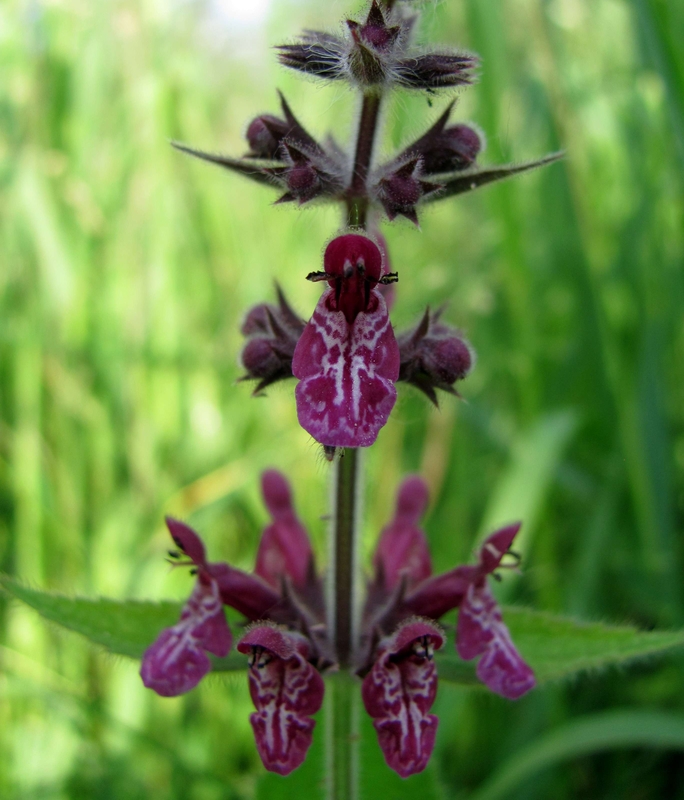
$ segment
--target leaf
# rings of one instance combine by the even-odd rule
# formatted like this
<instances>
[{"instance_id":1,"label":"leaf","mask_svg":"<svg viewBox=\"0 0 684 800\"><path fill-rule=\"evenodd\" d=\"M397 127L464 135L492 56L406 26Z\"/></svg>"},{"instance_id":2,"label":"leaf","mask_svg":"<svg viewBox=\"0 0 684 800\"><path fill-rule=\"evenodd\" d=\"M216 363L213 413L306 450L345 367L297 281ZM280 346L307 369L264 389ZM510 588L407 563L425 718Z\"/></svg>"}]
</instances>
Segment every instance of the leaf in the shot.
<instances>
[{"instance_id":1,"label":"leaf","mask_svg":"<svg viewBox=\"0 0 684 800\"><path fill-rule=\"evenodd\" d=\"M534 741L516 753L501 765L479 790L470 795L471 800L495 800L511 797L513 791L520 782L562 760L619 747L645 747L684 750L684 716L663 712L617 710L598 714L575 720Z\"/></svg>"},{"instance_id":2,"label":"leaf","mask_svg":"<svg viewBox=\"0 0 684 800\"><path fill-rule=\"evenodd\" d=\"M658 654L675 647L684 645L684 630L643 632L631 627L582 622L530 609L506 607L504 617L516 646L535 671L539 684L571 677L583 671L617 665ZM106 599L71 598L26 587L7 576L0 576L0 585L8 593L33 608L44 617L82 635L111 652L138 659L163 628L176 624L183 605L175 602L118 601ZM463 662L450 647L438 655L439 678L464 686L481 687L474 673L474 662ZM245 659L235 652L223 659L213 658L214 671L245 670Z\"/></svg>"},{"instance_id":3,"label":"leaf","mask_svg":"<svg viewBox=\"0 0 684 800\"><path fill-rule=\"evenodd\" d=\"M182 604L168 601L158 603L134 600L120 601L100 598L96 599L72 598L57 594L47 593L21 585L7 576L0 576L0 585L6 592L30 606L45 618L82 635L111 652L137 659L141 658L145 650L156 638L162 629L173 625L179 620ZM214 671L229 671L246 669L245 657L233 651L227 658L212 658Z\"/></svg>"},{"instance_id":4,"label":"leaf","mask_svg":"<svg viewBox=\"0 0 684 800\"><path fill-rule=\"evenodd\" d=\"M552 153L539 159L518 164L510 164L483 168L479 167L451 174L435 176L435 180L442 184L444 188L426 198L425 202L428 203L442 200L448 197L474 190L487 184L509 178L520 174L555 162L563 157L565 153L561 152Z\"/></svg>"},{"instance_id":5,"label":"leaf","mask_svg":"<svg viewBox=\"0 0 684 800\"><path fill-rule=\"evenodd\" d=\"M271 186L274 185L269 173L265 171L267 168L283 166L282 162L260 161L245 159L239 159L221 155L209 153L195 149L172 140L171 145L179 151L197 158L223 167L236 172L259 183Z\"/></svg>"},{"instance_id":6,"label":"leaf","mask_svg":"<svg viewBox=\"0 0 684 800\"><path fill-rule=\"evenodd\" d=\"M523 608L505 607L504 618L516 646L534 670L539 684L571 677L583 671L621 665L636 660L659 654L672 648L684 645L684 630L644 632L630 626L612 626L601 623L578 622L572 619ZM463 663L451 648L438 655L438 670L440 678L464 685L477 684L472 663Z\"/></svg>"}]
</instances>

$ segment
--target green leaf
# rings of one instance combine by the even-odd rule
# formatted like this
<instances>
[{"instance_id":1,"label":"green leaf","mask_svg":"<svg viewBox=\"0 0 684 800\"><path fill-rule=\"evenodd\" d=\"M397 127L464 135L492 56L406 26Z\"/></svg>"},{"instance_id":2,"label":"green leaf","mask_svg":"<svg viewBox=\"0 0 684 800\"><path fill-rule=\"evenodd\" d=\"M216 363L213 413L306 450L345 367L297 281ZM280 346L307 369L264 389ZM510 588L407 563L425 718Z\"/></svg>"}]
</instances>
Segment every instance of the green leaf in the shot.
<instances>
[{"instance_id":1,"label":"green leaf","mask_svg":"<svg viewBox=\"0 0 684 800\"><path fill-rule=\"evenodd\" d=\"M643 632L631 627L582 622L524 608L506 607L504 617L516 645L535 671L539 684L571 677L580 672L612 666L655 655L684 644L684 630ZM180 616L182 604L174 602L118 601L106 599L71 598L26 587L6 576L0 576L0 585L8 593L36 610L44 617L82 635L111 652L139 659L163 628L173 625ZM475 675L475 662L463 662L450 646L438 655L439 678L465 686L481 687ZM212 658L215 672L245 669L245 658L233 651L227 658Z\"/></svg>"},{"instance_id":2,"label":"green leaf","mask_svg":"<svg viewBox=\"0 0 684 800\"><path fill-rule=\"evenodd\" d=\"M7 576L0 575L0 585L6 592L34 609L45 618L82 635L113 653L140 659L145 650L156 638L162 629L175 624L180 616L182 605L176 602L119 601L107 599L72 598L57 594L47 593L21 585ZM245 657L233 651L227 658L212 658L214 671L228 671L246 669Z\"/></svg>"},{"instance_id":3,"label":"green leaf","mask_svg":"<svg viewBox=\"0 0 684 800\"><path fill-rule=\"evenodd\" d=\"M578 719L534 741L516 753L499 767L496 771L474 794L470 795L470 800L496 800L510 797L512 792L521 781L563 760L619 747L640 747L684 750L684 716L661 712L617 710Z\"/></svg>"},{"instance_id":4,"label":"green leaf","mask_svg":"<svg viewBox=\"0 0 684 800\"><path fill-rule=\"evenodd\" d=\"M172 146L179 151L204 161L218 165L233 171L259 183L272 186L273 182L270 176L265 170L271 166L282 167L282 162L274 161L260 161L248 159L233 158L226 156L200 151L178 142L171 142Z\"/></svg>"},{"instance_id":5,"label":"green leaf","mask_svg":"<svg viewBox=\"0 0 684 800\"><path fill-rule=\"evenodd\" d=\"M442 190L428 197L425 202L435 202L459 194L471 191L487 184L509 178L540 167L545 166L559 160L564 156L564 152L555 152L538 159L518 164L511 164L488 167L477 167L454 173L436 176L435 180L444 185Z\"/></svg>"},{"instance_id":6,"label":"green leaf","mask_svg":"<svg viewBox=\"0 0 684 800\"><path fill-rule=\"evenodd\" d=\"M539 684L570 677L584 671L618 665L659 654L669 649L684 645L684 630L644 632L632 627L583 622L529 609L505 607L504 618L516 646L535 671ZM473 665L462 662L451 647L438 655L439 678L465 685L477 684Z\"/></svg>"}]
</instances>

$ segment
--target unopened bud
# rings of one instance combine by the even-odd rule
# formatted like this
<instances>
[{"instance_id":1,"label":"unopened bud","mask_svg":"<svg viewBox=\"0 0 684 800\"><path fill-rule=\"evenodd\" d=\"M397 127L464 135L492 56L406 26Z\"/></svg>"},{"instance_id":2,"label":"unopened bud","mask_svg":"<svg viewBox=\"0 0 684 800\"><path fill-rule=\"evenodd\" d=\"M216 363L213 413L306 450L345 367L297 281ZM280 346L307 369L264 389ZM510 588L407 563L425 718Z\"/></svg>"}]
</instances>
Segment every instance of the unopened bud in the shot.
<instances>
[{"instance_id":1,"label":"unopened bud","mask_svg":"<svg viewBox=\"0 0 684 800\"><path fill-rule=\"evenodd\" d=\"M287 67L328 80L338 80L346 77L345 51L347 46L339 37L322 32L307 31L299 41L293 44L277 46L279 62Z\"/></svg>"},{"instance_id":2,"label":"unopened bud","mask_svg":"<svg viewBox=\"0 0 684 800\"><path fill-rule=\"evenodd\" d=\"M295 348L304 328L305 324L291 308L280 288L276 286L278 297L278 306L270 304L261 304L250 309L241 327L241 332L249 338L241 354L242 364L247 373L240 380L255 380L259 381L253 393L258 394L269 385L280 380L292 377L292 360Z\"/></svg>"},{"instance_id":3,"label":"unopened bud","mask_svg":"<svg viewBox=\"0 0 684 800\"><path fill-rule=\"evenodd\" d=\"M391 221L398 215L402 215L418 225L416 206L423 197L437 191L441 188L440 184L431 183L422 179L422 162L420 158L414 158L403 165L385 175L377 184L375 190L376 197L383 206Z\"/></svg>"},{"instance_id":4,"label":"unopened bud","mask_svg":"<svg viewBox=\"0 0 684 800\"><path fill-rule=\"evenodd\" d=\"M436 388L452 394L457 394L453 386L455 382L464 378L473 366L474 355L469 346L456 329L439 322L441 312L431 315L428 308L419 324L413 329L397 336L400 352L400 371L399 380L410 383L425 393L434 404L438 405Z\"/></svg>"},{"instance_id":5,"label":"unopened bud","mask_svg":"<svg viewBox=\"0 0 684 800\"><path fill-rule=\"evenodd\" d=\"M403 59L396 64L397 83L408 88L428 90L471 84L474 79L472 72L477 63L477 58L471 55L446 53L430 53Z\"/></svg>"},{"instance_id":6,"label":"unopened bud","mask_svg":"<svg viewBox=\"0 0 684 800\"><path fill-rule=\"evenodd\" d=\"M277 159L280 146L283 139L291 129L287 121L272 115L261 115L253 120L248 127L246 136L250 149L247 157L270 159Z\"/></svg>"},{"instance_id":7,"label":"unopened bud","mask_svg":"<svg viewBox=\"0 0 684 800\"><path fill-rule=\"evenodd\" d=\"M393 63L392 52L401 32L401 26L388 26L379 4L374 0L365 23L361 24L351 20L346 20L353 41L353 45L349 58L349 68L352 75L359 83L369 86L383 83L391 72Z\"/></svg>"},{"instance_id":8,"label":"unopened bud","mask_svg":"<svg viewBox=\"0 0 684 800\"><path fill-rule=\"evenodd\" d=\"M278 199L277 203L296 201L301 205L319 196L335 196L343 189L343 182L339 165L318 146L312 148L285 139L280 147L281 159L287 166L274 168L269 171L287 191Z\"/></svg>"}]
</instances>

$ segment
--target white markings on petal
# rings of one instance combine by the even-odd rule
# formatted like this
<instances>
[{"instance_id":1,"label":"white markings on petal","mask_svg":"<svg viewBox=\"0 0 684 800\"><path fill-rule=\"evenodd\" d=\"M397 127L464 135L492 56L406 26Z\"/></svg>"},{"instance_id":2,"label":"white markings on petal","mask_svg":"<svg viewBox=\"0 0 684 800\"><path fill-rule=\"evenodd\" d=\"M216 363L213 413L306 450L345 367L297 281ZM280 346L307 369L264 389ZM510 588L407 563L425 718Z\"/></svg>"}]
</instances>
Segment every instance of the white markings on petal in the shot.
<instances>
[{"instance_id":1,"label":"white markings on petal","mask_svg":"<svg viewBox=\"0 0 684 800\"><path fill-rule=\"evenodd\" d=\"M396 399L395 383L399 370L399 352L383 298L377 290L373 290L371 306L374 310L359 313L351 327L341 311L330 311L328 305L335 293L331 288L321 298L311 319L298 343L293 360L293 374L301 379L296 390L299 423L318 441L329 446L344 447L368 446L374 442L381 427L386 423Z\"/></svg>"}]
</instances>

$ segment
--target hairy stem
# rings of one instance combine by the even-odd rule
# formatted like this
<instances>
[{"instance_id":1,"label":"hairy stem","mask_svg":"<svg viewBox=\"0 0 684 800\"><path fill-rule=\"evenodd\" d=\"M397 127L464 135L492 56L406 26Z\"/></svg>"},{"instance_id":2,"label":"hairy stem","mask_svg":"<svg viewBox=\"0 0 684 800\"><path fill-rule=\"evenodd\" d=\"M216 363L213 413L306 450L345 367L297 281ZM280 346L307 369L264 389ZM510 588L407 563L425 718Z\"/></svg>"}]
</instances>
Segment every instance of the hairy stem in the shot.
<instances>
[{"instance_id":1,"label":"hairy stem","mask_svg":"<svg viewBox=\"0 0 684 800\"><path fill-rule=\"evenodd\" d=\"M347 448L339 458L336 466L334 533L334 618L335 644L338 663L342 669L351 666L354 651L354 612L356 589L356 535L358 508L359 453L357 449Z\"/></svg>"},{"instance_id":2,"label":"hairy stem","mask_svg":"<svg viewBox=\"0 0 684 800\"><path fill-rule=\"evenodd\" d=\"M342 670L350 666L354 657L356 578L356 539L360 478L360 459L357 449L346 448L338 460L335 478L333 532L331 559L334 565L333 585L330 592L332 603L330 624L333 629L337 659ZM357 137L352 178L347 197L347 217L349 225L365 228L368 205L367 181L377 129L382 95L376 91L365 91L363 98Z\"/></svg>"},{"instance_id":3,"label":"hairy stem","mask_svg":"<svg viewBox=\"0 0 684 800\"><path fill-rule=\"evenodd\" d=\"M364 93L358 131L352 177L347 205L348 211L348 221L350 225L365 227L368 204L367 179L372 157L378 121L382 95L375 91L368 91Z\"/></svg>"},{"instance_id":4,"label":"hairy stem","mask_svg":"<svg viewBox=\"0 0 684 800\"><path fill-rule=\"evenodd\" d=\"M327 800L359 800L358 783L359 772L358 768L359 722L359 682L347 673L340 673L330 677L327 681L326 704L326 730L328 742L327 752L328 756L327 770L328 782Z\"/></svg>"}]
</instances>

